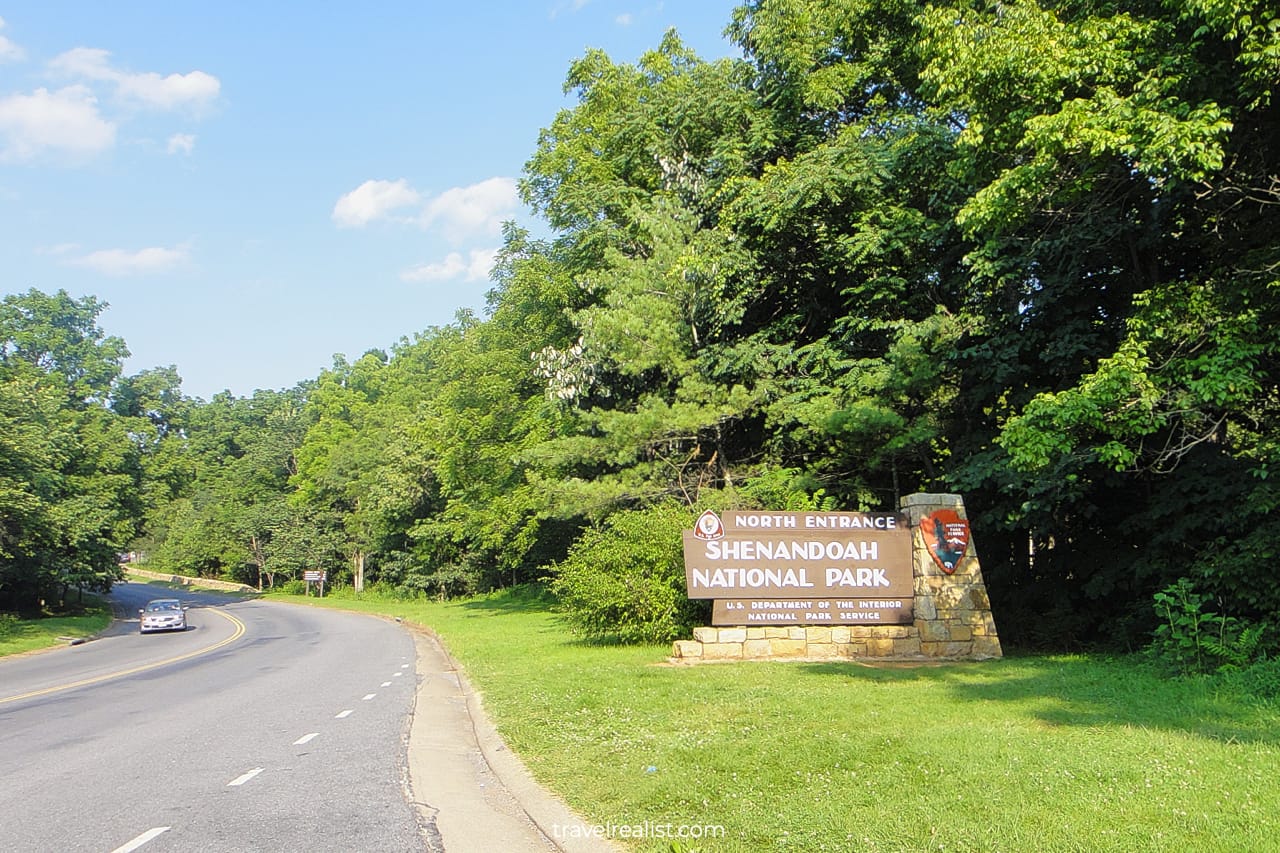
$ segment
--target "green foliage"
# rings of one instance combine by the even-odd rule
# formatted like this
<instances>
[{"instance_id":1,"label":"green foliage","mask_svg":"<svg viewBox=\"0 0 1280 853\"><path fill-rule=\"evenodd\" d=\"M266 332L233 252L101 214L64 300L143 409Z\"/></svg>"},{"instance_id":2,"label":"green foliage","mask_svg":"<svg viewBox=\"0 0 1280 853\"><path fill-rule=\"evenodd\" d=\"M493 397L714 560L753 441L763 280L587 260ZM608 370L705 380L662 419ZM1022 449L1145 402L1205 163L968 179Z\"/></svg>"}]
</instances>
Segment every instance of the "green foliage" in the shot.
<instances>
[{"instance_id":1,"label":"green foliage","mask_svg":"<svg viewBox=\"0 0 1280 853\"><path fill-rule=\"evenodd\" d=\"M780 468L767 470L747 480L741 487L743 497L760 507L792 512L815 511L832 511L837 509L835 498L824 493L824 489L818 485L812 475L797 469L785 469Z\"/></svg>"},{"instance_id":2,"label":"green foliage","mask_svg":"<svg viewBox=\"0 0 1280 853\"><path fill-rule=\"evenodd\" d=\"M1223 674L1223 683L1231 690L1241 695L1271 702L1280 701L1280 657L1271 657L1229 669Z\"/></svg>"},{"instance_id":3,"label":"green foliage","mask_svg":"<svg viewBox=\"0 0 1280 853\"><path fill-rule=\"evenodd\" d=\"M75 300L62 291L52 296L33 290L0 300L0 606L35 612L45 602L61 602L71 588L105 591L120 575L117 556L137 532L142 510L138 498L143 479L143 448L132 439L137 419L118 416L106 406L127 350L120 339L106 336L95 321L104 306L91 297Z\"/></svg>"},{"instance_id":4,"label":"green foliage","mask_svg":"<svg viewBox=\"0 0 1280 853\"><path fill-rule=\"evenodd\" d=\"M692 528L693 516L689 509L669 500L641 510L625 510L614 514L600 527L588 529L572 548L566 558L553 567L554 580L551 588L561 603L564 618L577 633L592 640L614 640L626 643L662 643L688 632L700 616L706 618L699 603L688 601L685 592L681 531Z\"/></svg>"},{"instance_id":5,"label":"green foliage","mask_svg":"<svg viewBox=\"0 0 1280 853\"><path fill-rule=\"evenodd\" d=\"M1181 674L1234 671L1249 667L1263 658L1267 648L1263 642L1269 626L1262 624L1250 624L1235 617L1206 612L1203 607L1210 602L1209 596L1196 592L1189 578L1183 578L1154 595L1154 607L1161 621L1155 630L1148 651L1155 660Z\"/></svg>"}]
</instances>

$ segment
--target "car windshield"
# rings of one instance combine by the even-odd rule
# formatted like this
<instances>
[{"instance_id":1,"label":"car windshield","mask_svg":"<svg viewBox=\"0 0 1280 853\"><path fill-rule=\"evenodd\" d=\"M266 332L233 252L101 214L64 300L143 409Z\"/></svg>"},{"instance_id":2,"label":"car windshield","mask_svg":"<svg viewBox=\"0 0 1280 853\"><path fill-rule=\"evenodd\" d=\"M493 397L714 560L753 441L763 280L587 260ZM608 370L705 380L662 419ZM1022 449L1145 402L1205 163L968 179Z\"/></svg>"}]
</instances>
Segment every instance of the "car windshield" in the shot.
<instances>
[{"instance_id":1,"label":"car windshield","mask_svg":"<svg viewBox=\"0 0 1280 853\"><path fill-rule=\"evenodd\" d=\"M156 612L179 609L179 604L175 601L173 602L155 602L149 603L146 607L147 612Z\"/></svg>"}]
</instances>

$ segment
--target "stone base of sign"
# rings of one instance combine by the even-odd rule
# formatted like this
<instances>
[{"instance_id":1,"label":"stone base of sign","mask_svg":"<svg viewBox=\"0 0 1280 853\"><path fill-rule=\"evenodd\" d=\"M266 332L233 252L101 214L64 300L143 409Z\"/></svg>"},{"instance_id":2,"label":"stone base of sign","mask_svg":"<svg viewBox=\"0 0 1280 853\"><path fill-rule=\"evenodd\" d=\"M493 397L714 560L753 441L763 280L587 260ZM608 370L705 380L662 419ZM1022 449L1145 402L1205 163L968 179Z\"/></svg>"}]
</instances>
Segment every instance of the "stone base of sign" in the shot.
<instances>
[{"instance_id":1,"label":"stone base of sign","mask_svg":"<svg viewBox=\"0 0 1280 853\"><path fill-rule=\"evenodd\" d=\"M900 504L913 529L914 622L910 625L695 627L692 639L674 642L672 662L685 663L739 660L981 660L1003 656L972 536L966 553L952 574L945 573L934 561L919 530L920 520L939 509L951 509L966 518L961 496L952 494L916 494L905 497Z\"/></svg>"}]
</instances>

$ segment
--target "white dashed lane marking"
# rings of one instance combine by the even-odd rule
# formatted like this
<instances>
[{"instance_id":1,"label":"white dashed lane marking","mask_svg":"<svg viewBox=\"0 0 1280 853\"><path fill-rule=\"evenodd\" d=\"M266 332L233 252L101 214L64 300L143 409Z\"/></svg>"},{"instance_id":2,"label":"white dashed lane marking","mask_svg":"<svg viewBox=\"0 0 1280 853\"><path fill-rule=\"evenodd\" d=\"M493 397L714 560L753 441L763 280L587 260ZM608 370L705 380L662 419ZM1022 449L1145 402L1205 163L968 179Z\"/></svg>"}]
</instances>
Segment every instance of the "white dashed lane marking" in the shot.
<instances>
[{"instance_id":1,"label":"white dashed lane marking","mask_svg":"<svg viewBox=\"0 0 1280 853\"><path fill-rule=\"evenodd\" d=\"M336 719L342 719L347 717L353 713L353 709L349 709L342 711L335 716Z\"/></svg>"},{"instance_id":2,"label":"white dashed lane marking","mask_svg":"<svg viewBox=\"0 0 1280 853\"><path fill-rule=\"evenodd\" d=\"M319 733L315 732L304 735L294 742L293 745L303 745L318 737Z\"/></svg>"},{"instance_id":3,"label":"white dashed lane marking","mask_svg":"<svg viewBox=\"0 0 1280 853\"><path fill-rule=\"evenodd\" d=\"M368 701L373 699L377 695L374 693L370 693L362 697L362 701Z\"/></svg>"},{"instance_id":4,"label":"white dashed lane marking","mask_svg":"<svg viewBox=\"0 0 1280 853\"><path fill-rule=\"evenodd\" d=\"M227 787L236 786L241 786L263 772L264 768L259 767L245 773L228 783Z\"/></svg>"},{"instance_id":5,"label":"white dashed lane marking","mask_svg":"<svg viewBox=\"0 0 1280 853\"><path fill-rule=\"evenodd\" d=\"M112 853L130 853L136 850L170 829L169 826L153 828L139 835L125 844L112 851Z\"/></svg>"}]
</instances>

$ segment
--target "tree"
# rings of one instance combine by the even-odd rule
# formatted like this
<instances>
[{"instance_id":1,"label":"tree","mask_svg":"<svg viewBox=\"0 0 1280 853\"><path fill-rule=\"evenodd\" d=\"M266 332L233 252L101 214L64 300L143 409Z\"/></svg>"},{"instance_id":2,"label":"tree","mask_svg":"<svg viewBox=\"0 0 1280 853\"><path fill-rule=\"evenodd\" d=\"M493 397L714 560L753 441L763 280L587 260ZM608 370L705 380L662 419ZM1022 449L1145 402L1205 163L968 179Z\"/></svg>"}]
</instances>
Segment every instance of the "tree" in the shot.
<instances>
[{"instance_id":1,"label":"tree","mask_svg":"<svg viewBox=\"0 0 1280 853\"><path fill-rule=\"evenodd\" d=\"M105 406L127 351L120 339L106 336L95 321L105 306L89 296L76 301L63 291L51 296L35 290L5 297L0 304L0 425L4 426L0 451L0 608L38 609L44 601L61 601L70 587L104 590L119 576L118 554L135 535L141 512L135 496L142 476L137 449L128 439L125 424Z\"/></svg>"}]
</instances>

